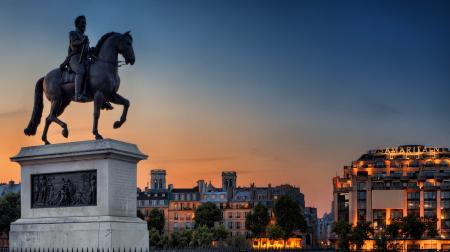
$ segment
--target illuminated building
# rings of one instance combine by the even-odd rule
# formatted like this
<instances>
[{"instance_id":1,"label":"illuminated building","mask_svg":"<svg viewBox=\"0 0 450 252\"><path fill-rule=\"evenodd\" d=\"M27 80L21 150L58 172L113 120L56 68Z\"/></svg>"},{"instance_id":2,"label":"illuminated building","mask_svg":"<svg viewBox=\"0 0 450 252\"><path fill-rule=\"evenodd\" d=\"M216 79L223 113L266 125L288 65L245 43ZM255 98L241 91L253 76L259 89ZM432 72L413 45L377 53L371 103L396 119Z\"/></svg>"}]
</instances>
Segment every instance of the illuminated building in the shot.
<instances>
[{"instance_id":1,"label":"illuminated building","mask_svg":"<svg viewBox=\"0 0 450 252\"><path fill-rule=\"evenodd\" d=\"M164 213L165 221L165 225L164 232L167 234L169 225L168 221L169 213L168 214L169 206L169 199L167 190L150 190L152 189L141 192L138 192L137 203L137 208L141 213L145 220L149 220L151 210L156 208Z\"/></svg>"},{"instance_id":2,"label":"illuminated building","mask_svg":"<svg viewBox=\"0 0 450 252\"><path fill-rule=\"evenodd\" d=\"M195 225L194 217L196 208L201 204L200 199L200 195L198 190L198 186L193 188L175 188L170 191L168 230L170 234L174 231L181 231L185 229L193 229Z\"/></svg>"},{"instance_id":3,"label":"illuminated building","mask_svg":"<svg viewBox=\"0 0 450 252\"><path fill-rule=\"evenodd\" d=\"M408 215L415 215L425 220L436 221L437 228L441 234L442 238L448 238L450 233L450 171L449 167L450 153L448 148L427 147L420 145L406 145L393 148L388 148L372 150L364 154L350 166L344 166L344 175L333 178L334 210L334 220L339 221L343 220L353 224L363 221L372 222L375 230L379 230L394 221Z\"/></svg>"},{"instance_id":4,"label":"illuminated building","mask_svg":"<svg viewBox=\"0 0 450 252\"><path fill-rule=\"evenodd\" d=\"M237 173L233 171L226 171L222 172L222 187L214 187L211 182L207 183L203 180L198 180L196 186L191 188L174 188L171 184L166 188L166 171L158 169L150 171L150 179L149 183L150 187L138 192L137 205L144 218L148 220L150 211L154 208L158 208L164 212L166 224L164 229L167 235L175 231L181 231L185 229L192 229L195 225L195 210L202 204L209 202L214 203L222 211L223 217L223 221L216 224L223 224L225 228L229 231L231 235L242 235L249 238L249 232L245 226L246 217L255 205L261 204L267 207L273 223L274 221L272 210L275 201L282 195L288 195L291 199L297 203L307 219L310 229L304 240L310 243L316 240L316 234L315 230L317 221L317 212L315 208L305 208L305 204L304 195L298 187L286 184L273 187L270 183L265 187L258 187L253 183L246 187L237 186ZM269 246L280 243L274 241L268 245ZM301 241L298 239L288 243L294 245L294 241ZM264 246L267 246L264 240ZM312 244L305 244L311 246Z\"/></svg>"},{"instance_id":5,"label":"illuminated building","mask_svg":"<svg viewBox=\"0 0 450 252\"><path fill-rule=\"evenodd\" d=\"M242 235L247 237L249 234L245 226L246 216L252 209L249 203L244 201L238 202L240 201L230 201L227 205L223 212L223 217L224 225L230 232L232 236L238 235Z\"/></svg>"}]
</instances>

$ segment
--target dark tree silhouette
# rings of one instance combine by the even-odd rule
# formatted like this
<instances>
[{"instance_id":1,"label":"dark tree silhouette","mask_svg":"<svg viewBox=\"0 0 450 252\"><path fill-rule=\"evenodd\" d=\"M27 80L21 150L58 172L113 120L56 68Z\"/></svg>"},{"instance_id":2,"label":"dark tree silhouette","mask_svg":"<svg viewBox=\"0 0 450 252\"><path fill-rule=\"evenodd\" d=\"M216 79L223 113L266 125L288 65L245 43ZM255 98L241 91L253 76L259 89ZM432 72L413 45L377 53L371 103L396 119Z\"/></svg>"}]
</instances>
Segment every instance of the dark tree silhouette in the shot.
<instances>
[{"instance_id":1,"label":"dark tree silhouette","mask_svg":"<svg viewBox=\"0 0 450 252\"><path fill-rule=\"evenodd\" d=\"M352 230L352 226L346 221L338 221L333 224L332 231L333 232L338 236L338 248L342 250L348 250L350 246L350 237Z\"/></svg>"},{"instance_id":2,"label":"dark tree silhouette","mask_svg":"<svg viewBox=\"0 0 450 252\"><path fill-rule=\"evenodd\" d=\"M216 222L220 222L222 219L222 212L214 203L208 202L204 204L203 204L196 209L195 214L195 219L196 227L198 227L204 225L208 227L208 228L212 228Z\"/></svg>"},{"instance_id":3,"label":"dark tree silhouette","mask_svg":"<svg viewBox=\"0 0 450 252\"><path fill-rule=\"evenodd\" d=\"M261 204L257 204L252 210L246 217L246 221L245 223L246 229L252 232L253 236L258 237L259 237L264 234L265 231L267 226L270 221L270 218L269 213L267 208Z\"/></svg>"},{"instance_id":4,"label":"dark tree silhouette","mask_svg":"<svg viewBox=\"0 0 450 252\"><path fill-rule=\"evenodd\" d=\"M0 233L4 233L7 235L9 235L10 228L10 224L16 220L20 218L20 194L16 193L8 193L0 199Z\"/></svg>"},{"instance_id":5,"label":"dark tree silhouette","mask_svg":"<svg viewBox=\"0 0 450 252\"><path fill-rule=\"evenodd\" d=\"M273 210L275 215L276 223L284 230L285 239L289 238L293 233L294 231L305 232L307 231L307 225L303 215L299 206L299 205L292 200L288 196L284 195L279 197L275 203Z\"/></svg>"},{"instance_id":6,"label":"dark tree silhouette","mask_svg":"<svg viewBox=\"0 0 450 252\"><path fill-rule=\"evenodd\" d=\"M165 224L165 219L163 211L155 208L150 211L148 222L148 228L149 230L153 228L155 228L160 234L163 232Z\"/></svg>"}]
</instances>

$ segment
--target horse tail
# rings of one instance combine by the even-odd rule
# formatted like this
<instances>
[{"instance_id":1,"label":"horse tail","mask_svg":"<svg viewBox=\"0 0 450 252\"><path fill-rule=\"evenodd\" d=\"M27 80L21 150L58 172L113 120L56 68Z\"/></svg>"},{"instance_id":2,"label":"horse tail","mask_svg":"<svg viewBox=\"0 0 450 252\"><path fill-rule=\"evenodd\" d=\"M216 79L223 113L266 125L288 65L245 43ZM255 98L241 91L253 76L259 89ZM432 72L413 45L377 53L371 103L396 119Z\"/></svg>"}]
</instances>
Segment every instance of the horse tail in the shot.
<instances>
[{"instance_id":1,"label":"horse tail","mask_svg":"<svg viewBox=\"0 0 450 252\"><path fill-rule=\"evenodd\" d=\"M28 125L24 130L25 135L35 135L39 124L40 124L41 119L43 110L43 86L44 76L37 81L35 88L35 90L34 105L32 115Z\"/></svg>"}]
</instances>

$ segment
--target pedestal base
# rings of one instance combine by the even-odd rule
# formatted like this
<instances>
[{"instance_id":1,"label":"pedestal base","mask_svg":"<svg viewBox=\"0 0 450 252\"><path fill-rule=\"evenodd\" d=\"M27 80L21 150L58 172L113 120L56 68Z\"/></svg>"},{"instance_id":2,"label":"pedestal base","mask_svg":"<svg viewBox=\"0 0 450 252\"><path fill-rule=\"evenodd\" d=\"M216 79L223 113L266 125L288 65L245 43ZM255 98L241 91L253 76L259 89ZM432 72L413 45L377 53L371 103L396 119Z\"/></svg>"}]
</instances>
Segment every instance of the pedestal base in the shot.
<instances>
[{"instance_id":1,"label":"pedestal base","mask_svg":"<svg viewBox=\"0 0 450 252\"><path fill-rule=\"evenodd\" d=\"M27 248L40 249L78 249L102 249L117 249L121 249L141 251L145 251L149 248L147 224L138 218L127 217L99 216L97 217L73 217L51 218L27 219L21 219L11 224L10 239L10 249L23 249Z\"/></svg>"},{"instance_id":2,"label":"pedestal base","mask_svg":"<svg viewBox=\"0 0 450 252\"><path fill-rule=\"evenodd\" d=\"M34 249L57 249L66 251L86 249L92 250L103 249L110 250L114 249L146 251L149 245L147 226L145 222L136 217L137 210L136 203L136 166L139 161L148 157L141 153L136 145L109 139L104 140L76 142L70 143L28 147L24 147L12 160L21 164L21 219L11 224L10 237L10 246L13 250Z\"/></svg>"}]
</instances>

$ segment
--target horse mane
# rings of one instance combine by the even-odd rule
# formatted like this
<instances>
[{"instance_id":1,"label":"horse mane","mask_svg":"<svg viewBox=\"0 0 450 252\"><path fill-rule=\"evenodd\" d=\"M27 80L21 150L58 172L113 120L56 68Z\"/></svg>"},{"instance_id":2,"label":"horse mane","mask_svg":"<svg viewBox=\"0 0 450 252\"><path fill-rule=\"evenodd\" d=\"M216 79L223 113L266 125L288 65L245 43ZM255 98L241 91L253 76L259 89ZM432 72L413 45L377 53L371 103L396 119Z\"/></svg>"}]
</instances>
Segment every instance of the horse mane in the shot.
<instances>
[{"instance_id":1,"label":"horse mane","mask_svg":"<svg viewBox=\"0 0 450 252\"><path fill-rule=\"evenodd\" d=\"M113 35L118 34L120 33L114 32L109 32L105 34L104 34L98 41L96 46L92 48L92 51L91 51L94 56L98 57L98 55L100 51L101 48L107 39L111 37Z\"/></svg>"}]
</instances>

